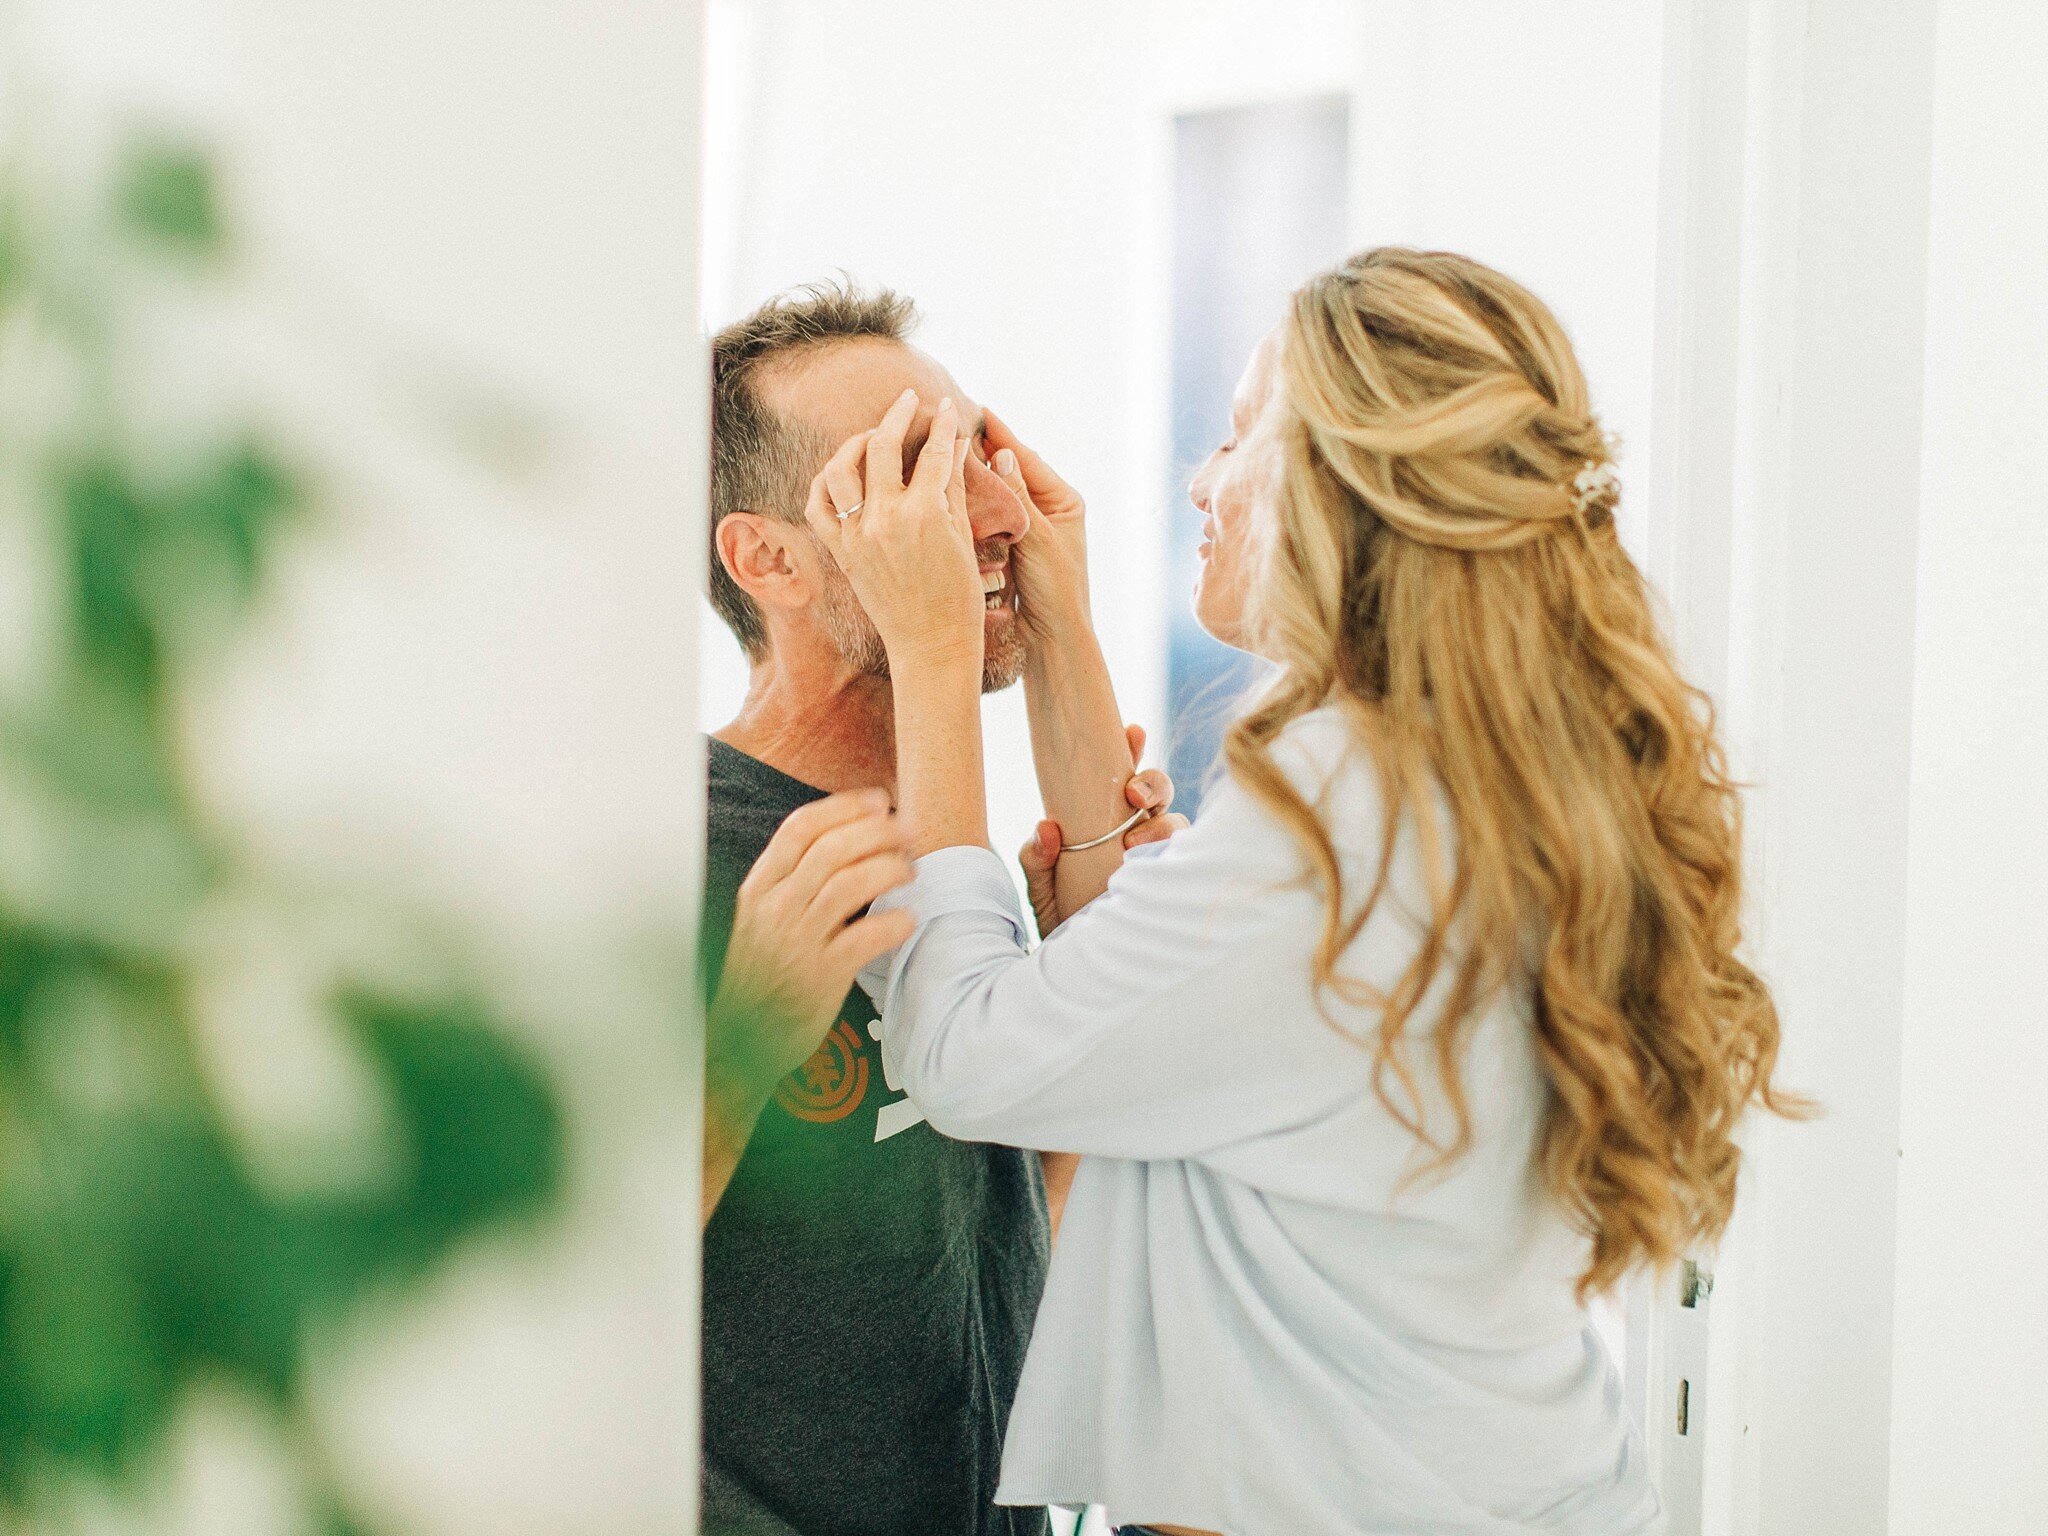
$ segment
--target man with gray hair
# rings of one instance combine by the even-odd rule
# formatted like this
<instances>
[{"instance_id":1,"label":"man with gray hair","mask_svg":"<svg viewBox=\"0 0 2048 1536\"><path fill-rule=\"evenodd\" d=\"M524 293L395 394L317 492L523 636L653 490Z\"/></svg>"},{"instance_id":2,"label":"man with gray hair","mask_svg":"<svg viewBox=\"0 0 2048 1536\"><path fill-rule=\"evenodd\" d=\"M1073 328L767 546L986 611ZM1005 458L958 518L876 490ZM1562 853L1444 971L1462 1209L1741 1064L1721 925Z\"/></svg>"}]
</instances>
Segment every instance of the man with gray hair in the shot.
<instances>
[{"instance_id":1,"label":"man with gray hair","mask_svg":"<svg viewBox=\"0 0 2048 1536\"><path fill-rule=\"evenodd\" d=\"M707 1037L704 1264L704 1530L766 1536L875 1536L914 1531L959 1536L1045 1536L1045 1512L993 1505L1003 1432L1044 1279L1051 1224L1072 1160L943 1138L886 1082L868 997L855 987L808 1061L785 1076L745 1023L714 1007ZM841 284L800 289L771 301L714 338L710 598L749 660L749 689L740 715L710 739L704 978L715 989L731 939L740 884L787 817L834 792L895 787L894 721L887 661L877 632L804 516L813 478L832 454L914 390L918 405L903 450L913 464L941 402L951 399L971 441L963 481L985 592L984 691L1016 683L1028 657L1011 577L1011 549L1030 530L1020 444L907 338L916 314L908 298ZM1162 774L1133 779L1132 800L1161 810L1172 793ZM1131 833L1132 844L1168 834L1178 818L1157 817Z\"/></svg>"}]
</instances>

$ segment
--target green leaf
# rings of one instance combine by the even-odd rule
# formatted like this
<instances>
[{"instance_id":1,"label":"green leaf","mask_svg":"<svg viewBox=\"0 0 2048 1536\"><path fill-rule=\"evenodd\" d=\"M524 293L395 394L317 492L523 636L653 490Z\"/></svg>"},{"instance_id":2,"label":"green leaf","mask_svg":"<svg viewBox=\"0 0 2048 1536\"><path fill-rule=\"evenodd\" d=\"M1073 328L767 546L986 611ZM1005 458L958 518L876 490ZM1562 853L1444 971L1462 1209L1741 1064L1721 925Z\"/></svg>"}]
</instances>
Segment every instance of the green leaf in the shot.
<instances>
[{"instance_id":1,"label":"green leaf","mask_svg":"<svg viewBox=\"0 0 2048 1536\"><path fill-rule=\"evenodd\" d=\"M156 571L145 571L144 579L164 627L186 627L186 618L175 610L213 602L237 614L254 593L274 530L300 501L297 483L272 454L254 442L242 442L217 454L198 472L168 492L155 509L154 538L143 557Z\"/></svg>"},{"instance_id":2,"label":"green leaf","mask_svg":"<svg viewBox=\"0 0 2048 1536\"><path fill-rule=\"evenodd\" d=\"M25 1465L34 1438L18 1363L14 1357L20 1343L0 1327L0 1510L23 1509ZM16 1267L11 1254L0 1246L0 1319L6 1318L11 1312Z\"/></svg>"},{"instance_id":3,"label":"green leaf","mask_svg":"<svg viewBox=\"0 0 2048 1536\"><path fill-rule=\"evenodd\" d=\"M218 255L225 239L213 169L205 154L192 146L154 140L132 146L125 157L117 183L117 213L123 225L146 242L191 256Z\"/></svg>"},{"instance_id":4,"label":"green leaf","mask_svg":"<svg viewBox=\"0 0 2048 1536\"><path fill-rule=\"evenodd\" d=\"M487 1223L536 1216L548 1207L562 1183L565 1139L561 1116L543 1069L510 1043L476 1003L458 998L417 1004L353 990L339 998L340 1009L388 1082L412 1170L392 1232L396 1247L389 1257L402 1270L422 1269L460 1237Z\"/></svg>"},{"instance_id":5,"label":"green leaf","mask_svg":"<svg viewBox=\"0 0 2048 1536\"><path fill-rule=\"evenodd\" d=\"M12 306L21 287L27 266L26 243L23 238L18 201L11 191L0 191L0 315Z\"/></svg>"},{"instance_id":6,"label":"green leaf","mask_svg":"<svg viewBox=\"0 0 2048 1536\"><path fill-rule=\"evenodd\" d=\"M122 1211L132 1260L142 1277L163 1351L189 1372L212 1367L247 1382L276 1403L288 1401L299 1380L303 1320L318 1289L310 1255L293 1248L289 1218L256 1190L216 1128L194 1116L131 1127L116 1162L124 1169ZM104 1199L122 1199L110 1189Z\"/></svg>"},{"instance_id":7,"label":"green leaf","mask_svg":"<svg viewBox=\"0 0 2048 1536\"><path fill-rule=\"evenodd\" d=\"M0 1072L12 1076L22 1051L24 1023L40 990L54 979L65 963L61 946L38 933L0 914Z\"/></svg>"},{"instance_id":8,"label":"green leaf","mask_svg":"<svg viewBox=\"0 0 2048 1536\"><path fill-rule=\"evenodd\" d=\"M139 596L137 578L148 533L146 507L126 471L107 456L91 455L59 467L56 486L68 555L74 642L80 654L99 664L139 695L154 692L159 680L159 648Z\"/></svg>"},{"instance_id":9,"label":"green leaf","mask_svg":"<svg viewBox=\"0 0 2048 1536\"><path fill-rule=\"evenodd\" d=\"M293 478L269 452L254 442L244 442L228 450L182 494L181 505L193 522L212 529L230 566L242 582L244 594L252 588L262 568L267 543L277 524L296 506L301 496Z\"/></svg>"},{"instance_id":10,"label":"green leaf","mask_svg":"<svg viewBox=\"0 0 2048 1536\"><path fill-rule=\"evenodd\" d=\"M0 1317L0 1398L12 1403L18 1433L52 1461L105 1477L133 1468L168 1422L174 1390L173 1373L156 1340L117 1206L109 1205L96 1177L72 1178L80 1170L61 1145L69 1135L39 1139L37 1162L46 1165L43 1179L10 1215L17 1246L9 1257L5 1312Z\"/></svg>"}]
</instances>

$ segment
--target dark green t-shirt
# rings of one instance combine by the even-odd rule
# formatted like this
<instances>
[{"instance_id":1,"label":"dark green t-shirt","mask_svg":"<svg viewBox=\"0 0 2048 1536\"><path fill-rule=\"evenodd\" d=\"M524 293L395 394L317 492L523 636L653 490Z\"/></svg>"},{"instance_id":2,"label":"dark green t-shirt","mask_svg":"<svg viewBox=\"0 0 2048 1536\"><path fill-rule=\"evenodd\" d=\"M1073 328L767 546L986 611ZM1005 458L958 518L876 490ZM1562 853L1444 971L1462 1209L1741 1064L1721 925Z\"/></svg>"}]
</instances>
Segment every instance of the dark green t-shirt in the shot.
<instances>
[{"instance_id":1,"label":"dark green t-shirt","mask_svg":"<svg viewBox=\"0 0 2048 1536\"><path fill-rule=\"evenodd\" d=\"M993 1506L1002 1439L1044 1279L1048 1250L1046 1208L1036 1154L942 1138L885 1081L868 998L856 987L818 1054L784 1081L760 1120L703 1236L704 1529L708 1536L1045 1536L1045 1513ZM709 743L709 826L703 974L715 980L729 935L737 886L783 820L822 793L715 740Z\"/></svg>"}]
</instances>

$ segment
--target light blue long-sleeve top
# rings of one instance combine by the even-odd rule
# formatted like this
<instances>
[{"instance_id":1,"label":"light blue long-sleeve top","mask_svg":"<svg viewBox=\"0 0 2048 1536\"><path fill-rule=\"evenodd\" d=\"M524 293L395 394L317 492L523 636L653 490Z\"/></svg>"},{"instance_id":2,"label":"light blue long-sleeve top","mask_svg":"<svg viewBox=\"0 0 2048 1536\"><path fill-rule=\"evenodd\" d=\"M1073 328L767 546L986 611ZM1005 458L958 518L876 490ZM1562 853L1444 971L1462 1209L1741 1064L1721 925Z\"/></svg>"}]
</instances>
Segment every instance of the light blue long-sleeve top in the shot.
<instances>
[{"instance_id":1,"label":"light blue long-sleeve top","mask_svg":"<svg viewBox=\"0 0 2048 1536\"><path fill-rule=\"evenodd\" d=\"M952 847L919 859L914 882L877 905L909 907L920 920L913 938L862 977L879 1004L885 1070L942 1134L1081 1155L1007 1436L998 1502L1104 1505L1115 1522L1180 1524L1243 1536L1500 1536L1535 1531L1616 1536L1664 1529L1616 1371L1574 1289L1590 1250L1546 1196L1533 1161L1547 1098L1523 998L1507 994L1474 1022L1462 1070L1472 1119L1471 1149L1442 1173L1410 1179L1428 1155L1373 1094L1367 1038L1378 1017L1310 984L1323 908L1295 839L1267 809L1226 779L1188 830L1130 856L1105 893L1033 951L1004 864L985 848ZM1381 798L1375 772L1340 714L1324 709L1292 723L1274 755L1331 826L1352 901L1363 898L1381 861ZM1399 831L1387 898L1342 961L1346 974L1389 985L1414 956L1428 902L1414 826ZM1429 1030L1447 975L1410 1024L1428 1123L1447 1136L1451 1111L1430 1065Z\"/></svg>"}]
</instances>

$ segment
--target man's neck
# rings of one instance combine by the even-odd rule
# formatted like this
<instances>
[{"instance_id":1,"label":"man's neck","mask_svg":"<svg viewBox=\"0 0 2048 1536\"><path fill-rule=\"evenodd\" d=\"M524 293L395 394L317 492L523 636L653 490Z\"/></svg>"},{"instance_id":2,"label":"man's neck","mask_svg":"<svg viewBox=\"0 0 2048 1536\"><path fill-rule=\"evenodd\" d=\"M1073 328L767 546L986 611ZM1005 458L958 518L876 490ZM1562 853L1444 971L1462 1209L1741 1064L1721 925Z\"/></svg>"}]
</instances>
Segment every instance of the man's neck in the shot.
<instances>
[{"instance_id":1,"label":"man's neck","mask_svg":"<svg viewBox=\"0 0 2048 1536\"><path fill-rule=\"evenodd\" d=\"M876 787L895 792L896 771L892 692L888 680L849 672L837 658L801 653L797 647L778 647L752 668L747 697L737 718L713 734L719 740L793 778L827 792Z\"/></svg>"}]
</instances>

